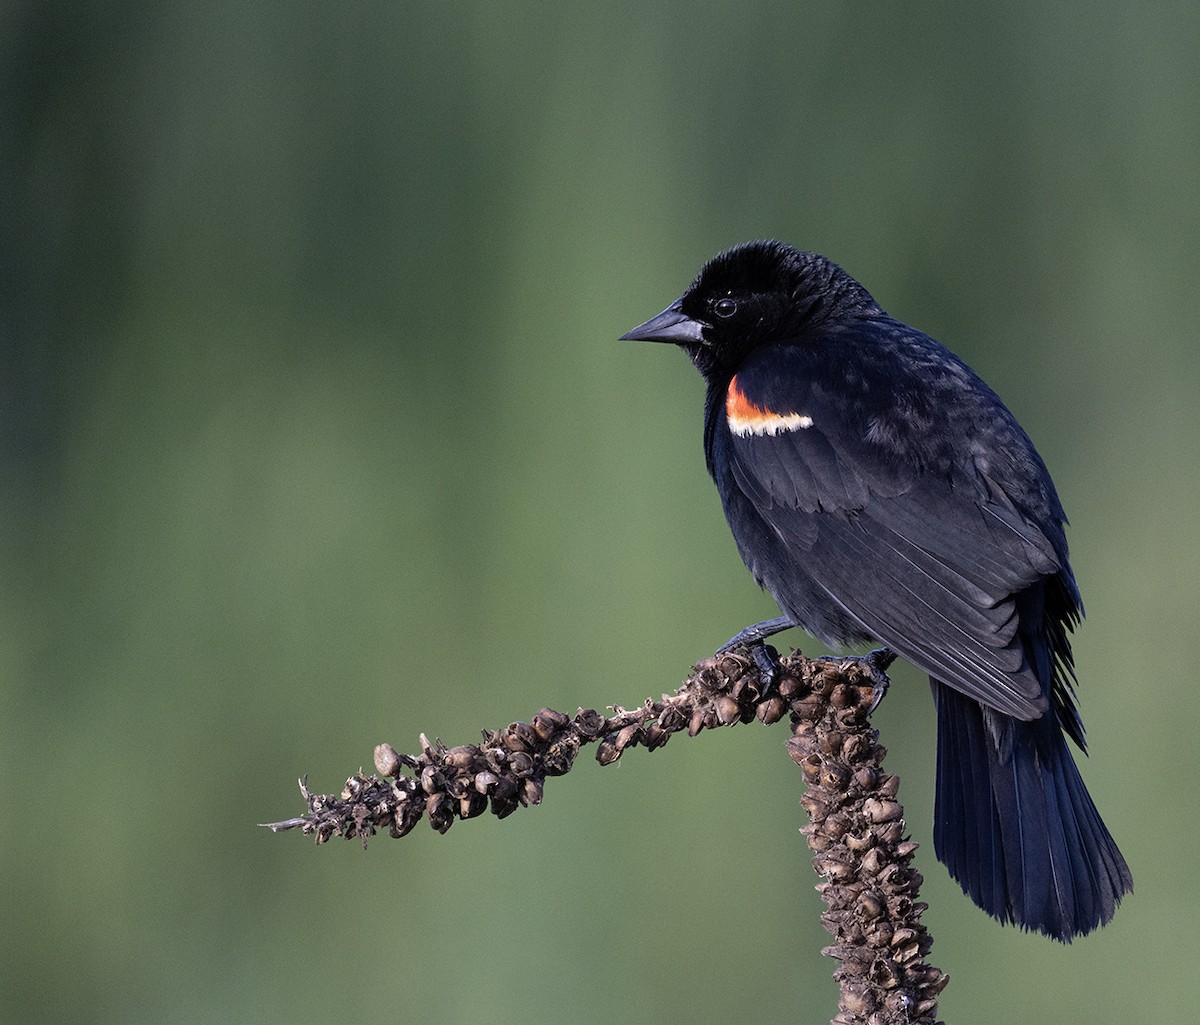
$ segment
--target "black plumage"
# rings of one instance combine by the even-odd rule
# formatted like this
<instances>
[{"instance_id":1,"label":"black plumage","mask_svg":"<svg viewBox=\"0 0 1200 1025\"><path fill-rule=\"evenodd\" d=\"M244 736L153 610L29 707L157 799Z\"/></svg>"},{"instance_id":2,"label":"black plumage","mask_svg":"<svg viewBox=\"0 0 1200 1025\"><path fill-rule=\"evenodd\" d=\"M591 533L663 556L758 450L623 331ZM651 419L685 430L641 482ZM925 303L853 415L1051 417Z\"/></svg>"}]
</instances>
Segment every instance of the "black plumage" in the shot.
<instances>
[{"instance_id":1,"label":"black plumage","mask_svg":"<svg viewBox=\"0 0 1200 1025\"><path fill-rule=\"evenodd\" d=\"M930 674L938 718L938 768L934 836L936 853L972 899L990 914L1065 941L1108 921L1132 877L1083 784L1064 736L1084 747L1084 731L1074 700L1070 633L1083 611L1069 562L1063 511L1047 469L1024 431L993 391L963 362L928 336L888 316L861 285L828 259L775 242L755 242L734 248L709 261L680 300L624 338L672 342L683 347L708 382L704 436L707 461L742 559L791 622L832 645L880 641Z\"/></svg>"}]
</instances>

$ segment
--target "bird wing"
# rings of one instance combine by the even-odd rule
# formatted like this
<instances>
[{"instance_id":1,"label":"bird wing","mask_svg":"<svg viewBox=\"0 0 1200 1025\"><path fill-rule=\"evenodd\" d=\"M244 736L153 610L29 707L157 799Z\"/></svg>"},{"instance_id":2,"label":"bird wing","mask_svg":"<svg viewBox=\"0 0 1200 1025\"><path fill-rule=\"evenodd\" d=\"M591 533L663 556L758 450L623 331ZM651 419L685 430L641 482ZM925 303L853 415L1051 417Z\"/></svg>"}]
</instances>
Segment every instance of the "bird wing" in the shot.
<instances>
[{"instance_id":1,"label":"bird wing","mask_svg":"<svg viewBox=\"0 0 1200 1025\"><path fill-rule=\"evenodd\" d=\"M715 430L734 481L817 589L869 633L933 676L989 707L1027 721L1041 715L1048 706L1043 687L1026 659L1018 628L1015 594L1061 568L1052 540L1008 497L1003 487L970 461L947 472L907 459L873 436L887 434L862 406L776 366L773 375L744 368L732 381Z\"/></svg>"}]
</instances>

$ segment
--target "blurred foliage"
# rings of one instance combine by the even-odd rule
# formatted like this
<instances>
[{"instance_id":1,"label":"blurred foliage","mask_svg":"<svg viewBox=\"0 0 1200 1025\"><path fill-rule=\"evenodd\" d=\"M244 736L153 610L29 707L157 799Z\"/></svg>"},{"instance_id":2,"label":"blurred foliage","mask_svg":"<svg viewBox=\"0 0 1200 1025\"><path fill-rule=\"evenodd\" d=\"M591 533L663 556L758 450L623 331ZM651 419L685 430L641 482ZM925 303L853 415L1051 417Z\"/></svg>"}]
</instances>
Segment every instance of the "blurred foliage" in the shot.
<instances>
[{"instance_id":1,"label":"blurred foliage","mask_svg":"<svg viewBox=\"0 0 1200 1025\"><path fill-rule=\"evenodd\" d=\"M1073 518L1072 545L1090 616L1076 646L1093 755L1084 772L1138 885L1111 927L1066 949L992 924L970 905L931 857L932 713L924 680L904 669L878 716L925 869L935 961L954 978L941 1007L947 1021L1189 1020L1197 999L1190 938L1199 903L1186 882L1200 696L1184 645L1197 604L1195 393L1200 384L1192 301L1200 260L1200 9L1194 5L781 3L677 10L667 5L148 3L43 0L0 7L0 441L3 447L0 699L4 883L0 1020L27 1023L314 1021L383 1013L401 1020L556 1022L616 1013L624 1022L828 1020L835 998L796 802L801 788L778 727L717 734L603 771L583 764L535 810L402 841L321 848L253 826L298 811L295 775L334 791L382 739L410 749L420 729L454 743L550 704L563 709L658 694L739 627L774 613L739 564L702 464L699 378L676 352L615 344L616 335L669 303L713 251L754 236L776 236L835 257L897 315L948 342L1004 395L1040 446Z\"/></svg>"}]
</instances>

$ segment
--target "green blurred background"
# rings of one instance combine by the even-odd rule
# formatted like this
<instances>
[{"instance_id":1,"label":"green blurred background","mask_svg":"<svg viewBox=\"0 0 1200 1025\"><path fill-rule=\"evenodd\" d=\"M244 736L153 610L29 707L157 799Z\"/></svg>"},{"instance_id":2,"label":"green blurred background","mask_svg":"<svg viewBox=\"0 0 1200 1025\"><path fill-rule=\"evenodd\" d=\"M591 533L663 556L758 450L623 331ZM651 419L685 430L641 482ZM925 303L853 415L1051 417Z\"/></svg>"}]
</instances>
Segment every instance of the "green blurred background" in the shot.
<instances>
[{"instance_id":1,"label":"green blurred background","mask_svg":"<svg viewBox=\"0 0 1200 1025\"><path fill-rule=\"evenodd\" d=\"M521 5L492 2L116 4L46 0L0 6L0 287L3 291L0 769L3 773L0 1020L16 1023L303 1022L386 1016L401 1021L827 1022L836 998L797 802L802 781L785 754L786 725L718 732L603 771L586 759L534 810L360 847L267 833L254 824L299 813L295 776L334 792L382 739L411 751L421 730L455 744L539 708L636 702L674 687L692 661L773 608L741 568L702 463L700 378L676 351L613 341L674 298L709 254L744 239L773 235L837 258L893 313L951 344L1004 395L1046 456L1072 518L1072 551L1090 616L1076 647L1093 754L1083 771L1138 883L1112 926L1067 948L995 925L974 908L931 857L933 717L926 681L905 666L878 716L925 874L935 961L953 976L941 1007L947 1021L1188 1021L1195 1015L1197 685L1190 655L1198 581L1195 298L1200 265L1200 9L1194 4L1007 4Z\"/></svg>"}]
</instances>

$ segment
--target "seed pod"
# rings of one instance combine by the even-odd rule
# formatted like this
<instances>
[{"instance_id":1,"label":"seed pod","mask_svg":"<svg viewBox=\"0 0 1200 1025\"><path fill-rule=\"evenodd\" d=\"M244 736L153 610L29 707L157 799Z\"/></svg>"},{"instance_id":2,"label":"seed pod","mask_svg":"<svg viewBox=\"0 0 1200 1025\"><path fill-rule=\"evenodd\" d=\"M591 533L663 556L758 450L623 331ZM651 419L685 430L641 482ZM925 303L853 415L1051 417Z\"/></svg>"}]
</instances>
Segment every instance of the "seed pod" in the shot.
<instances>
[{"instance_id":1,"label":"seed pod","mask_svg":"<svg viewBox=\"0 0 1200 1025\"><path fill-rule=\"evenodd\" d=\"M421 785L426 794L434 794L442 789L442 778L440 773L433 765L428 765L422 770L421 777Z\"/></svg>"},{"instance_id":2,"label":"seed pod","mask_svg":"<svg viewBox=\"0 0 1200 1025\"><path fill-rule=\"evenodd\" d=\"M615 735L611 735L604 739L597 745L596 758L597 762L603 766L611 764L620 758L621 752L616 746Z\"/></svg>"},{"instance_id":3,"label":"seed pod","mask_svg":"<svg viewBox=\"0 0 1200 1025\"><path fill-rule=\"evenodd\" d=\"M881 778L878 785L879 792L881 796L888 799L892 799L896 798L899 788L899 778L896 774L885 773Z\"/></svg>"},{"instance_id":4,"label":"seed pod","mask_svg":"<svg viewBox=\"0 0 1200 1025\"><path fill-rule=\"evenodd\" d=\"M635 746L641 740L642 727L637 722L626 726L618 732L615 739L615 743L619 752L623 752L626 747Z\"/></svg>"},{"instance_id":5,"label":"seed pod","mask_svg":"<svg viewBox=\"0 0 1200 1025\"><path fill-rule=\"evenodd\" d=\"M891 800L881 801L869 797L863 804L863 813L868 821L876 824L894 821L901 817L903 810L900 804Z\"/></svg>"},{"instance_id":6,"label":"seed pod","mask_svg":"<svg viewBox=\"0 0 1200 1025\"><path fill-rule=\"evenodd\" d=\"M863 856L862 861L862 865L864 873L871 877L877 876L885 864L885 859L883 854L877 846L867 851Z\"/></svg>"},{"instance_id":7,"label":"seed pod","mask_svg":"<svg viewBox=\"0 0 1200 1025\"><path fill-rule=\"evenodd\" d=\"M577 714L574 721L577 729L582 737L589 739L599 736L605 731L607 722L606 718L594 709L584 709Z\"/></svg>"},{"instance_id":8,"label":"seed pod","mask_svg":"<svg viewBox=\"0 0 1200 1025\"><path fill-rule=\"evenodd\" d=\"M648 750L652 751L665 745L670 738L670 733L662 729L659 723L655 722L650 724L646 729L643 743Z\"/></svg>"},{"instance_id":9,"label":"seed pod","mask_svg":"<svg viewBox=\"0 0 1200 1025\"><path fill-rule=\"evenodd\" d=\"M789 701L799 696L804 690L804 684L798 677L790 673L786 673L778 679L776 687L777 692L785 701Z\"/></svg>"},{"instance_id":10,"label":"seed pod","mask_svg":"<svg viewBox=\"0 0 1200 1025\"><path fill-rule=\"evenodd\" d=\"M517 785L511 777L504 776L500 778L491 796L491 805L493 814L502 819L512 813L519 805L517 798Z\"/></svg>"},{"instance_id":11,"label":"seed pod","mask_svg":"<svg viewBox=\"0 0 1200 1025\"><path fill-rule=\"evenodd\" d=\"M886 906L879 894L871 890L865 890L858 896L857 909L858 913L862 919L869 920L877 918L884 913Z\"/></svg>"},{"instance_id":12,"label":"seed pod","mask_svg":"<svg viewBox=\"0 0 1200 1025\"><path fill-rule=\"evenodd\" d=\"M487 794L497 783L500 778L490 771L483 771L476 774L474 782L475 789L481 794Z\"/></svg>"},{"instance_id":13,"label":"seed pod","mask_svg":"<svg viewBox=\"0 0 1200 1025\"><path fill-rule=\"evenodd\" d=\"M510 755L509 762L509 771L519 777L528 776L533 770L534 764L534 760L531 755L523 751L515 751Z\"/></svg>"},{"instance_id":14,"label":"seed pod","mask_svg":"<svg viewBox=\"0 0 1200 1025\"><path fill-rule=\"evenodd\" d=\"M875 837L868 831L862 834L847 834L844 838L844 842L852 851L859 852L868 850L875 845Z\"/></svg>"},{"instance_id":15,"label":"seed pod","mask_svg":"<svg viewBox=\"0 0 1200 1025\"><path fill-rule=\"evenodd\" d=\"M469 768L478 753L478 749L470 745L460 745L447 750L443 758L444 764L451 768L462 769Z\"/></svg>"},{"instance_id":16,"label":"seed pod","mask_svg":"<svg viewBox=\"0 0 1200 1025\"><path fill-rule=\"evenodd\" d=\"M852 763L864 761L870 757L872 745L866 736L857 733L848 737L843 745L842 752L843 756L847 761Z\"/></svg>"},{"instance_id":17,"label":"seed pod","mask_svg":"<svg viewBox=\"0 0 1200 1025\"><path fill-rule=\"evenodd\" d=\"M679 708L672 704L666 704L658 715L658 724L664 731L671 733L679 731L686 725L687 719Z\"/></svg>"},{"instance_id":18,"label":"seed pod","mask_svg":"<svg viewBox=\"0 0 1200 1025\"><path fill-rule=\"evenodd\" d=\"M522 722L514 722L508 726L502 735L501 740L504 747L510 751L526 751L534 746L535 735L529 724Z\"/></svg>"},{"instance_id":19,"label":"seed pod","mask_svg":"<svg viewBox=\"0 0 1200 1025\"><path fill-rule=\"evenodd\" d=\"M715 705L717 720L722 725L729 725L739 720L741 716L741 708L737 700L730 695L726 694L718 698Z\"/></svg>"},{"instance_id":20,"label":"seed pod","mask_svg":"<svg viewBox=\"0 0 1200 1025\"><path fill-rule=\"evenodd\" d=\"M890 958L882 956L875 959L871 966L868 977L871 981L882 988L891 989L899 985L903 977L903 970Z\"/></svg>"},{"instance_id":21,"label":"seed pod","mask_svg":"<svg viewBox=\"0 0 1200 1025\"><path fill-rule=\"evenodd\" d=\"M399 770L401 764L399 754L391 744L383 743L376 746L374 750L374 764L379 774L384 777L393 777Z\"/></svg>"},{"instance_id":22,"label":"seed pod","mask_svg":"<svg viewBox=\"0 0 1200 1025\"><path fill-rule=\"evenodd\" d=\"M880 771L874 766L863 766L854 775L854 783L857 783L864 790L875 790L875 786L880 780Z\"/></svg>"},{"instance_id":23,"label":"seed pod","mask_svg":"<svg viewBox=\"0 0 1200 1025\"><path fill-rule=\"evenodd\" d=\"M780 720L786 712L787 704L783 697L778 694L773 694L765 700L759 703L756 709L756 714L759 720L765 725L770 725Z\"/></svg>"},{"instance_id":24,"label":"seed pod","mask_svg":"<svg viewBox=\"0 0 1200 1025\"><path fill-rule=\"evenodd\" d=\"M830 704L836 709L840 710L850 708L856 708L860 702L859 692L856 688L846 684L838 684L830 695Z\"/></svg>"},{"instance_id":25,"label":"seed pod","mask_svg":"<svg viewBox=\"0 0 1200 1025\"><path fill-rule=\"evenodd\" d=\"M475 817L483 813L487 808L488 802L485 795L476 791L469 791L460 798L459 807L460 818L467 819Z\"/></svg>"},{"instance_id":26,"label":"seed pod","mask_svg":"<svg viewBox=\"0 0 1200 1025\"><path fill-rule=\"evenodd\" d=\"M542 740L547 740L570 723L570 718L564 714L548 708L542 708L533 718L530 724L535 734Z\"/></svg>"},{"instance_id":27,"label":"seed pod","mask_svg":"<svg viewBox=\"0 0 1200 1025\"><path fill-rule=\"evenodd\" d=\"M821 777L822 763L821 757L815 753L808 753L799 763L805 780L808 784L817 783Z\"/></svg>"},{"instance_id":28,"label":"seed pod","mask_svg":"<svg viewBox=\"0 0 1200 1025\"><path fill-rule=\"evenodd\" d=\"M444 792L431 795L427 803L426 812L430 825L441 834L446 833L453 824L455 816L456 804Z\"/></svg>"},{"instance_id":29,"label":"seed pod","mask_svg":"<svg viewBox=\"0 0 1200 1025\"><path fill-rule=\"evenodd\" d=\"M824 763L820 776L821 782L827 787L840 792L851 777L850 769L839 761L828 760Z\"/></svg>"}]
</instances>

